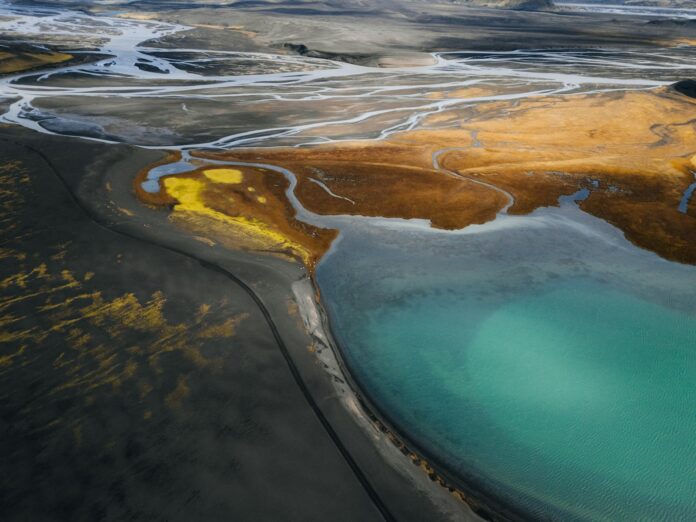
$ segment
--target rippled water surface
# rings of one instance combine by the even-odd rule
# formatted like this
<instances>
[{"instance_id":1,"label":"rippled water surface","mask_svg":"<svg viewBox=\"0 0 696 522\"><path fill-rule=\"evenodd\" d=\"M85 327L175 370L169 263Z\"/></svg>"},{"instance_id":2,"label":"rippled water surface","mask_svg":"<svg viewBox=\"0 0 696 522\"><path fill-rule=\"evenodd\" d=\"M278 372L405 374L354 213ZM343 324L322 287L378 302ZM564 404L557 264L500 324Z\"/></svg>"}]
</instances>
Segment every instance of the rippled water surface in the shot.
<instances>
[{"instance_id":1,"label":"rippled water surface","mask_svg":"<svg viewBox=\"0 0 696 522\"><path fill-rule=\"evenodd\" d=\"M496 225L479 227L475 232L450 235L434 232L399 232L383 243L377 230L353 229L319 269L319 282L346 359L361 385L393 422L431 455L499 497L530 513L566 520L687 520L696 512L696 299L689 293L696 283L696 269L670 263L630 246L613 228L571 207L541 210L528 218L510 218Z\"/></svg>"}]
</instances>

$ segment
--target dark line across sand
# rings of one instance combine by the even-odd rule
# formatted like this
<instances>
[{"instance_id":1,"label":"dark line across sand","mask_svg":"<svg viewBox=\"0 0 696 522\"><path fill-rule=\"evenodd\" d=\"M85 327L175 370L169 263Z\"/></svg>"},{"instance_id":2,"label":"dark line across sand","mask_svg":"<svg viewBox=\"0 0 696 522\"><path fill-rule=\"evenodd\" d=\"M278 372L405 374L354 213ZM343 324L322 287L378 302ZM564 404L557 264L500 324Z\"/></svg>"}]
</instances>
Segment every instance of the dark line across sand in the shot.
<instances>
[{"instance_id":1,"label":"dark line across sand","mask_svg":"<svg viewBox=\"0 0 696 522\"><path fill-rule=\"evenodd\" d=\"M369 480L349 452L339 436L317 404L306 385L281 336L267 308L261 299L250 286L230 272L216 264L179 249L159 243L150 239L144 239L125 231L113 228L93 214L73 193L69 185L49 158L39 150L29 145L13 142L14 145L24 148L39 156L61 183L75 204L96 224L101 227L126 237L151 244L196 261L204 268L221 273L233 281L249 295L258 307L265 319L270 329L294 379L310 407L326 432L386 522L397 520L371 485Z\"/></svg>"}]
</instances>

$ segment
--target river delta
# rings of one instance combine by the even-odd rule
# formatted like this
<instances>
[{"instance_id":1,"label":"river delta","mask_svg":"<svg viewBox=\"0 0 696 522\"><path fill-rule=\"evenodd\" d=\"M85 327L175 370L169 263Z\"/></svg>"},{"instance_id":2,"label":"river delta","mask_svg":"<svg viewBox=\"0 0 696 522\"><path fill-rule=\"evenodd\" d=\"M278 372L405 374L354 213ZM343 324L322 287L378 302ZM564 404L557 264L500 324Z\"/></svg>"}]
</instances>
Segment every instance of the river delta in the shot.
<instances>
[{"instance_id":1,"label":"river delta","mask_svg":"<svg viewBox=\"0 0 696 522\"><path fill-rule=\"evenodd\" d=\"M70 518L230 519L466 520L688 520L696 514L695 441L696 313L696 100L694 92L693 11L686 9L559 4L551 13L513 11L503 24L499 10L407 4L415 19L408 24L390 10L344 12L323 4L315 13L275 6L211 9L204 6L103 6L90 10L17 4L0 4L0 26L8 51L0 56L4 224L1 370L9 465L21 468L31 453L41 457L14 482L3 482L3 502L17 518L31 511L35 519ZM364 21L363 38L345 36L356 19ZM62 497L51 492L58 480L76 484ZM27 491L34 483L42 503L31 504ZM82 459L73 472L62 469L69 459Z\"/></svg>"}]
</instances>

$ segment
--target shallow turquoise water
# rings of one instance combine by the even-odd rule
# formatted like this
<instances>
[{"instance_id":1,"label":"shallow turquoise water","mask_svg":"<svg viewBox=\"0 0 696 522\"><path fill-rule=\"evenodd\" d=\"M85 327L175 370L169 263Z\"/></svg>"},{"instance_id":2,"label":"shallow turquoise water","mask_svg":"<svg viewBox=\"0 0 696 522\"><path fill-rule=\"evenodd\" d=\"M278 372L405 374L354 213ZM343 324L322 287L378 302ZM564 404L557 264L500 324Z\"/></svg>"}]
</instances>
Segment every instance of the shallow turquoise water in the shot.
<instances>
[{"instance_id":1,"label":"shallow turquoise water","mask_svg":"<svg viewBox=\"0 0 696 522\"><path fill-rule=\"evenodd\" d=\"M319 270L319 279L335 331L351 371L373 400L403 432L450 469L529 514L560 520L693 520L696 515L696 316L678 295L629 286L632 271L640 278L694 289L694 272L630 250L612 253L625 262L619 269L611 257L598 262L589 248L585 248L594 264L568 268L567 260L544 264L528 252L534 252L535 233L518 256L491 261L489 253L478 250L486 237L469 244L468 258L435 256L429 267L422 264L428 257L428 239L417 241L422 250L412 255L398 246L370 245L369 239L348 239ZM492 274L501 286L490 291ZM494 237L503 249L509 239ZM533 281L535 268L545 276ZM482 263L478 275L474 259ZM616 272L609 280L607 270Z\"/></svg>"}]
</instances>

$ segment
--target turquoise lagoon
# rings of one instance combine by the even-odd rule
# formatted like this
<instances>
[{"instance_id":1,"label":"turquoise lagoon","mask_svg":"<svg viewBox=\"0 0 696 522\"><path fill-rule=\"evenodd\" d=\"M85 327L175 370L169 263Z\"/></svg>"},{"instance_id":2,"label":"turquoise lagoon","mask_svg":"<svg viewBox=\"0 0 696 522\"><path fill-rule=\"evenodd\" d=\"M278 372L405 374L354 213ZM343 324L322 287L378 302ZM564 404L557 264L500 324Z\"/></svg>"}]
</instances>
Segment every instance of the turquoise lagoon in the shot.
<instances>
[{"instance_id":1,"label":"turquoise lagoon","mask_svg":"<svg viewBox=\"0 0 696 522\"><path fill-rule=\"evenodd\" d=\"M378 409L410 440L454 474L531 517L564 520L693 520L696 516L696 268L668 262L630 245L618 230L581 212L573 204L557 209L543 209L528 217L500 217L495 223L451 233L364 219L344 228L341 241L319 267L317 275L333 329L351 373Z\"/></svg>"}]
</instances>

